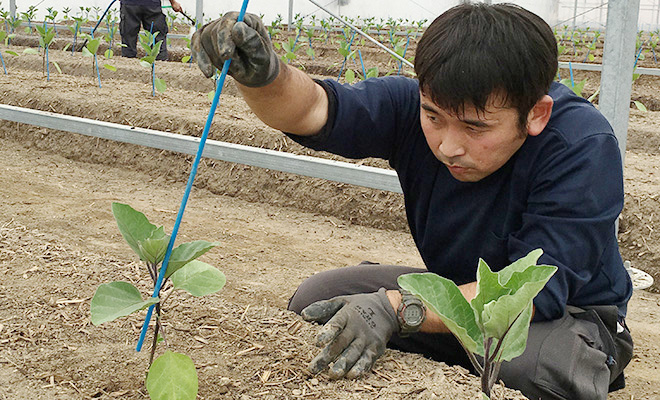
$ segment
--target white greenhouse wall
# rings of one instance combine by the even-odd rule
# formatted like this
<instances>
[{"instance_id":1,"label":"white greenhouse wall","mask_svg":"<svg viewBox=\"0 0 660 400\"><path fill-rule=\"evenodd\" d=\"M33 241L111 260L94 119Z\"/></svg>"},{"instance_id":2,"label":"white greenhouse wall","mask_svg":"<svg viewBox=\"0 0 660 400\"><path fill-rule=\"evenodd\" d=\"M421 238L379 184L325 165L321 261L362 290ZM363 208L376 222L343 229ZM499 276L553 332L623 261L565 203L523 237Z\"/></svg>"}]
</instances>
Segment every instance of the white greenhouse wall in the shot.
<instances>
[{"instance_id":1,"label":"white greenhouse wall","mask_svg":"<svg viewBox=\"0 0 660 400\"><path fill-rule=\"evenodd\" d=\"M459 3L459 0L317 0L332 12L351 17L401 18L413 20L427 19L431 21L438 15L447 9ZM576 27L590 27L594 29L604 29L607 16L607 0L543 0L516 0L510 1L538 14L551 25L572 27L574 18ZM60 12L65 7L69 7L75 15L80 6L105 8L110 4L110 0L15 0L18 12L26 11L31 4L37 7L40 20L49 6ZM268 22L280 14L286 23L288 16L289 0L250 0L248 11L258 14L264 14L264 19ZM660 0L641 0L639 22L639 29L652 30L660 28ZM229 10L239 10L242 0L226 0L220 1L204 0L205 19L214 18ZM322 19L328 15L306 0L294 0L294 14L308 15L314 13ZM187 14L194 17L196 13L196 0L179 0ZM0 6L5 9L9 9L9 0L0 0ZM119 10L118 0L112 9ZM162 0L164 5L169 5L168 0ZM493 1L493 3L499 3L504 1Z\"/></svg>"}]
</instances>

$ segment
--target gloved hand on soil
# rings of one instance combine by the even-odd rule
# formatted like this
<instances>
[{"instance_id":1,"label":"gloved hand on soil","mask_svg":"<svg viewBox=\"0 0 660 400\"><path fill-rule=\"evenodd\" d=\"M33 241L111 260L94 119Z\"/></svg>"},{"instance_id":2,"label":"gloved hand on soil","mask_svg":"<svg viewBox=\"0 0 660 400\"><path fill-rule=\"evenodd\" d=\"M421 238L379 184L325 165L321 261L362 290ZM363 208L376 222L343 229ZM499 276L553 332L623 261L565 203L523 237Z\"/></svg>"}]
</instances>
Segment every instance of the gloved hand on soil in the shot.
<instances>
[{"instance_id":1,"label":"gloved hand on soil","mask_svg":"<svg viewBox=\"0 0 660 400\"><path fill-rule=\"evenodd\" d=\"M384 353L386 345L393 333L397 332L399 328L396 315L386 294L385 288L381 288L378 292L337 297L313 303L302 310L301 315L306 321L325 322L324 326L317 335L317 345L326 347L310 363L309 368L312 373L318 373L326 369L330 363L335 362L329 371L330 377L334 379L345 377L352 379L360 376L369 371L376 360Z\"/></svg>"},{"instance_id":2,"label":"gloved hand on soil","mask_svg":"<svg viewBox=\"0 0 660 400\"><path fill-rule=\"evenodd\" d=\"M254 14L246 13L243 22L237 22L239 12L229 12L222 17L205 25L192 36L191 46L193 57L206 77L211 77L216 68L222 69L224 62L231 57L232 61L229 70L229 74L242 85L250 87L260 87L268 85L278 76L280 68L280 61L273 48L267 31L261 19Z\"/></svg>"}]
</instances>

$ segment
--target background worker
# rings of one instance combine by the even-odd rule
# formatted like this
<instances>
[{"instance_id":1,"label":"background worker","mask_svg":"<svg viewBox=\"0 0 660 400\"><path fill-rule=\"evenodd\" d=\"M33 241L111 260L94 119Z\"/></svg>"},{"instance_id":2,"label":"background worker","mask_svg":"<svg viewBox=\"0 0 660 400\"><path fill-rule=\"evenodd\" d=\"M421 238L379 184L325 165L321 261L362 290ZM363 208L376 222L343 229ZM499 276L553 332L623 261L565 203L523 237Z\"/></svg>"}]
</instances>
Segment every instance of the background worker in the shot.
<instances>
[{"instance_id":1,"label":"background worker","mask_svg":"<svg viewBox=\"0 0 660 400\"><path fill-rule=\"evenodd\" d=\"M229 58L233 59L230 70L247 104L261 120L306 146L352 158L380 157L389 161L401 181L410 229L427 270L455 281L468 301L476 295L476 267L480 257L497 271L537 247L545 251L538 263L558 266L558 271L534 300L534 314L524 355L502 365L499 378L531 399L606 399L608 391L624 387L623 370L632 357L632 339L624 321L628 302L633 288L622 262L615 233L615 221L623 207L622 163L616 138L606 119L587 101L554 81L557 70L557 45L551 28L539 17L515 5L464 4L443 13L428 27L418 44L415 59L416 80L402 77L381 77L346 86L333 80L315 81L301 71L279 62L260 18L250 14L239 24L233 12L207 25L192 38L194 57L207 78ZM471 368L464 351L436 314L426 311L426 318L407 319L400 306L414 307L416 299L398 290L397 277L421 269L364 262L357 266L318 273L302 283L291 299L288 307L308 320L324 323L318 339L325 347L309 366L314 373L330 367L329 376L355 378L367 372L387 346Z\"/></svg>"},{"instance_id":2,"label":"background worker","mask_svg":"<svg viewBox=\"0 0 660 400\"><path fill-rule=\"evenodd\" d=\"M157 60L168 60L168 53L166 39L168 28L165 15L162 11L161 0L120 0L120 23L119 27L123 45L121 51L123 57L135 58L137 55L137 47L138 35L141 27L153 33L158 32L155 41L163 40ZM182 8L179 2L175 0L169 0L173 10L176 12L183 12Z\"/></svg>"}]
</instances>

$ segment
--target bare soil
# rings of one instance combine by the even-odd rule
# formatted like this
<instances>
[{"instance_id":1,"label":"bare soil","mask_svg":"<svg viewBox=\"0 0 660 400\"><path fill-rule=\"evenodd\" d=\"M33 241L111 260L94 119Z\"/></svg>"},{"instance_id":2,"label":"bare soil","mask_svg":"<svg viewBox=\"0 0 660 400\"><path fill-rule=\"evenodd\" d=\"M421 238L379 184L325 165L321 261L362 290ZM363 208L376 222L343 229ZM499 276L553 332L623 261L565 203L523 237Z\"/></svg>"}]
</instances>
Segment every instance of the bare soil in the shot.
<instances>
[{"instance_id":1,"label":"bare soil","mask_svg":"<svg viewBox=\"0 0 660 400\"><path fill-rule=\"evenodd\" d=\"M368 377L354 381L330 381L325 374L310 377L305 367L318 349L313 345L316 328L286 311L287 300L301 281L314 273L367 260L422 267L422 262L408 234L401 195L212 160L203 161L178 240L208 239L223 243L203 258L227 274L228 284L219 294L200 299L173 293L165 317L167 348L190 355L199 370L201 399L305 398L386 399L477 398L477 379L461 369L390 350ZM98 284L114 280L130 281L148 293L150 284L147 275L117 231L109 206L114 201L129 203L156 223L172 228L192 157L4 121L0 125L0 302L0 395L5 399L145 398L144 375L148 354L133 351L143 314L95 327L89 320L89 302ZM168 83L168 91L152 97L149 71L133 60L118 58L109 61L118 71L102 70L102 87L92 75L91 59L54 50L48 56L62 68L61 74L51 67L50 82L42 74L42 58L37 55L5 56L8 74L0 74L0 100L7 104L189 135L200 135L210 103L206 94L214 87L196 68L177 62L157 62L156 74ZM624 258L656 278L651 291L636 292L630 306L629 321L637 352L627 371L628 388L609 395L611 399L660 399L660 376L657 367L660 356L659 234L660 152L660 113L632 111L626 158L626 203L620 229L620 244ZM228 80L210 135L213 139L334 159L341 158L305 149L256 120ZM321 60L304 60L304 68L320 77L332 76L342 59L329 51ZM657 81L643 78L635 84L636 93L660 104ZM599 76L591 73L586 90L595 90ZM522 399L520 395L506 389L499 398ZM387 168L383 160L363 160L365 164ZM387 59L364 61L390 69ZM20 54L24 48L11 47Z\"/></svg>"}]
</instances>

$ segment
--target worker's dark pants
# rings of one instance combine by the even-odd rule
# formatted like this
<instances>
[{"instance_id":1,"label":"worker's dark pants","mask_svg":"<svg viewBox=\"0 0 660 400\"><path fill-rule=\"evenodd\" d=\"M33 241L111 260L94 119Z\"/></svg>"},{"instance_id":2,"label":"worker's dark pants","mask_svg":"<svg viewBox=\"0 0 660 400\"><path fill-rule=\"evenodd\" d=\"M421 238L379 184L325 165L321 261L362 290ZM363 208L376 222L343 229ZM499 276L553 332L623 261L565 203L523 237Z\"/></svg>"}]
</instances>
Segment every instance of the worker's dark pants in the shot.
<instances>
[{"instance_id":1,"label":"worker's dark pants","mask_svg":"<svg viewBox=\"0 0 660 400\"><path fill-rule=\"evenodd\" d=\"M617 306L599 306L585 309L568 307L566 315L557 320L531 323L526 351L519 357L502 364L499 377L509 387L519 390L530 399L558 399L577 400L606 399L608 391L620 389L624 386L623 369L632 358L632 339L627 328L617 335ZM309 304L336 296L377 291L381 287L397 289L397 277L403 274L425 271L415 268L367 263L363 263L357 266L328 271L316 274L303 282L289 302L289 309L298 313ZM387 346L403 351L418 353L432 359L454 365L461 365L475 372L458 341L451 334L432 334L418 333L402 339L395 334Z\"/></svg>"},{"instance_id":2,"label":"worker's dark pants","mask_svg":"<svg viewBox=\"0 0 660 400\"><path fill-rule=\"evenodd\" d=\"M163 41L156 60L168 60L168 54L166 40L166 36L168 32L168 28L165 15L163 14L160 6L126 5L122 3L120 6L120 32L123 45L122 50L122 56L133 58L137 56L137 47L138 35L141 27L150 32L159 32L154 42Z\"/></svg>"}]
</instances>

